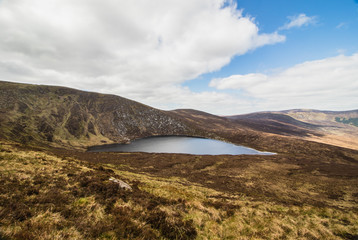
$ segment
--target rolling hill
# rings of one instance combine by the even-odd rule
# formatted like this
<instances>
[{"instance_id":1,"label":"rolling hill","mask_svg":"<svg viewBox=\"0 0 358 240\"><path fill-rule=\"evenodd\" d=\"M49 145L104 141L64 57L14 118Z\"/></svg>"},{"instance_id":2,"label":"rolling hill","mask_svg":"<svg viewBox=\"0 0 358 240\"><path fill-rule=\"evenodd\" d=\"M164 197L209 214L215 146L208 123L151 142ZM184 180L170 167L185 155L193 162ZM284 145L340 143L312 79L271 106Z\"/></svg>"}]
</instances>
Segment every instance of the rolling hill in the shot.
<instances>
[{"instance_id":1,"label":"rolling hill","mask_svg":"<svg viewBox=\"0 0 358 240\"><path fill-rule=\"evenodd\" d=\"M266 239L358 239L358 159L357 142L354 137L357 128L354 124L357 111L343 112L328 112L312 110L292 110L280 112L257 113L226 117L218 116L195 110L187 109L163 111L117 96L86 92L68 88L0 82L0 239L33 239L37 240L66 239ZM275 155L201 155L157 153L86 152L86 146L117 142L127 142L133 139L154 135L185 135L209 137L276 153ZM131 189L124 189L117 182L125 182ZM349 141L342 140L348 136L353 138Z\"/></svg>"},{"instance_id":2,"label":"rolling hill","mask_svg":"<svg viewBox=\"0 0 358 240\"><path fill-rule=\"evenodd\" d=\"M50 145L55 147L78 148L85 148L89 146L119 142L125 143L138 138L160 135L185 135L215 138L225 140L231 135L240 136L240 144L268 150L267 144L256 140L268 138L271 134L280 137L293 137L325 143L354 149L358 149L358 132L355 124L358 117L358 110L343 112L335 112L311 110L291 110L279 112L265 112L222 117L195 110L183 109L168 111L164 111L118 96L88 92L62 87L45 86L4 82L0 82L0 137L28 144L41 145Z\"/></svg>"},{"instance_id":3,"label":"rolling hill","mask_svg":"<svg viewBox=\"0 0 358 240\"><path fill-rule=\"evenodd\" d=\"M251 129L269 133L273 133L281 135L294 136L304 139L344 147L355 149L358 149L358 128L357 124L358 116L358 110L346 111L331 111L305 110L298 109L294 110L289 110L278 112L263 112L241 115L228 116L227 118L232 120Z\"/></svg>"}]
</instances>

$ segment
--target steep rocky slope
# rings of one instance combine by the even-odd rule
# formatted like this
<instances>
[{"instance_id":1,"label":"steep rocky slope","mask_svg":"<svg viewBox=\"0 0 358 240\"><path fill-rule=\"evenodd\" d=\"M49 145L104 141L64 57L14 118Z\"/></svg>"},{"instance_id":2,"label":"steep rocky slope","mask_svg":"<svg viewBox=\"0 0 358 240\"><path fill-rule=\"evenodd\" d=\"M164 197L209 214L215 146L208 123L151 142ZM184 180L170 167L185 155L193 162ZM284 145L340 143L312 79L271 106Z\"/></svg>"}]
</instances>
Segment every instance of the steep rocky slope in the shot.
<instances>
[{"instance_id":1,"label":"steep rocky slope","mask_svg":"<svg viewBox=\"0 0 358 240\"><path fill-rule=\"evenodd\" d=\"M101 94L81 91L68 88L0 82L0 137L26 143L45 144L49 143L53 146L72 146L77 147L116 142L125 142L137 138L155 135L195 135L200 134L171 113L159 110L118 96Z\"/></svg>"}]
</instances>

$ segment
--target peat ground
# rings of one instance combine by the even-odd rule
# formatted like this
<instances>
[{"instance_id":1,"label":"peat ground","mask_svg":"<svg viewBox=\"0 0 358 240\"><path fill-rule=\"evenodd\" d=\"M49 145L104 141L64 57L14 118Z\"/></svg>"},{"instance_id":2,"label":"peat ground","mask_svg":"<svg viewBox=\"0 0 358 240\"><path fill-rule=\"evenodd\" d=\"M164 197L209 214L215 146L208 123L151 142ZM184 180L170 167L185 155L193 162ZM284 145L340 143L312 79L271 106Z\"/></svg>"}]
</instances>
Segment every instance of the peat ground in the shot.
<instances>
[{"instance_id":1,"label":"peat ground","mask_svg":"<svg viewBox=\"0 0 358 240\"><path fill-rule=\"evenodd\" d=\"M258 155L237 155L202 156L179 154L119 153L97 153L51 148L35 148L8 141L1 141L0 152L0 239L358 239L358 151L289 138L276 137L258 138L248 136L244 138L237 135L225 135L231 142L244 143L250 140L252 146L256 146L261 150L276 151L277 155L268 156ZM123 189L108 179L117 178L132 186L132 191Z\"/></svg>"},{"instance_id":2,"label":"peat ground","mask_svg":"<svg viewBox=\"0 0 358 240\"><path fill-rule=\"evenodd\" d=\"M307 151L306 153L281 153L269 156L255 155L205 155L142 153L121 153L105 152L97 153L83 152L54 149L50 152L60 157L70 157L92 163L109 165L120 170L136 173L143 173L162 178L176 177L183 178L193 183L230 194L248 196L258 200L266 200L289 205L309 205L321 207L335 207L344 206L358 211L358 152L322 144L307 142L302 149L296 149L296 151ZM308 151L311 143L316 147L315 151Z\"/></svg>"}]
</instances>

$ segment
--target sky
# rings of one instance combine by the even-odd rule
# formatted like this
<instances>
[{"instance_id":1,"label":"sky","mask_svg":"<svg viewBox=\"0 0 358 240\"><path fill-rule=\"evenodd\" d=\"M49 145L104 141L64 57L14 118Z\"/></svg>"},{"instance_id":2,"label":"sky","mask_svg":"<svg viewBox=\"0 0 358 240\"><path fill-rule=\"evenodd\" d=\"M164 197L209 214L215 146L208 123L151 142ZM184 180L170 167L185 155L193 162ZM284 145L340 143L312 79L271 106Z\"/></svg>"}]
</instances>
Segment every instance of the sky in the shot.
<instances>
[{"instance_id":1,"label":"sky","mask_svg":"<svg viewBox=\"0 0 358 240\"><path fill-rule=\"evenodd\" d=\"M275 111L291 109L347 110L358 109L358 0L270 0L128 0L0 0L0 79L5 81L63 86L89 91L119 95L164 110L191 108L219 115L231 115L262 111Z\"/></svg>"}]
</instances>

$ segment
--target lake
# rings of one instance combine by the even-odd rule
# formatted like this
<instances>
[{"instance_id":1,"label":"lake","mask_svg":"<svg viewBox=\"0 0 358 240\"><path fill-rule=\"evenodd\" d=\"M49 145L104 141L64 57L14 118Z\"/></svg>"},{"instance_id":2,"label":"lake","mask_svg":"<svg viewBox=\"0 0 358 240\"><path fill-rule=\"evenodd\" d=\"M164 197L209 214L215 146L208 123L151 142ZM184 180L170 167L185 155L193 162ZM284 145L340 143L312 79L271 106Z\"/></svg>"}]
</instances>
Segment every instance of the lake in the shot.
<instances>
[{"instance_id":1,"label":"lake","mask_svg":"<svg viewBox=\"0 0 358 240\"><path fill-rule=\"evenodd\" d=\"M177 136L162 136L158 137L152 137L144 138L133 141L129 144L114 144L90 147L88 152L137 152L160 153L178 153L200 155L222 155L226 154L233 155L247 154L256 155L271 155L274 153L266 152L261 152L254 149L217 140L193 137Z\"/></svg>"}]
</instances>

